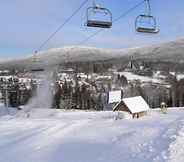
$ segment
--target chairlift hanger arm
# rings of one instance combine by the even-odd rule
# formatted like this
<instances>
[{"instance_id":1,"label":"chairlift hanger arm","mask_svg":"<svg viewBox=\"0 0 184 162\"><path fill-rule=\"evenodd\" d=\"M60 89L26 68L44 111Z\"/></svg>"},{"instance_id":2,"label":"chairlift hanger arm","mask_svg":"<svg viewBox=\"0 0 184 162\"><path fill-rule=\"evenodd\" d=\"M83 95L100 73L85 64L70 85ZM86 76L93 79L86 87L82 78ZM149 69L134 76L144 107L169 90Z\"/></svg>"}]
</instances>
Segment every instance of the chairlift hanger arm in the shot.
<instances>
[{"instance_id":1,"label":"chairlift hanger arm","mask_svg":"<svg viewBox=\"0 0 184 162\"><path fill-rule=\"evenodd\" d=\"M89 17L89 14L90 10L95 10L93 9L101 10L105 12L106 11L110 16L112 21L112 13L109 9L102 7L88 7L87 10L87 17Z\"/></svg>"},{"instance_id":2,"label":"chairlift hanger arm","mask_svg":"<svg viewBox=\"0 0 184 162\"><path fill-rule=\"evenodd\" d=\"M151 15L151 9L150 0L145 0L146 13L147 15Z\"/></svg>"}]
</instances>

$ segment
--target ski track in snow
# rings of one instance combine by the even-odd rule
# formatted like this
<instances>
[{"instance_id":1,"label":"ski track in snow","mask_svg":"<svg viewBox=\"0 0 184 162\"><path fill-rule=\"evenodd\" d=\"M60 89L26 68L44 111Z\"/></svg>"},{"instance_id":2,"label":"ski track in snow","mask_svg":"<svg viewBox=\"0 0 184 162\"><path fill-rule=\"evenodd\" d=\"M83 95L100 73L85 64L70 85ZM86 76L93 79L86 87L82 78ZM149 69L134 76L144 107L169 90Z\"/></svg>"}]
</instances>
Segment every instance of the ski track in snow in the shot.
<instances>
[{"instance_id":1,"label":"ski track in snow","mask_svg":"<svg viewBox=\"0 0 184 162\"><path fill-rule=\"evenodd\" d=\"M138 120L113 120L113 113L77 112L61 112L54 114L53 111L49 114L47 111L47 117L43 118L43 114L39 119L39 110L33 110L36 118L12 117L9 120L4 117L0 118L0 150L1 154L0 158L0 162L153 162L182 162L184 155L184 121L183 119L184 111L180 110L173 110L164 115L158 112L153 112L147 117L142 118Z\"/></svg>"},{"instance_id":2,"label":"ski track in snow","mask_svg":"<svg viewBox=\"0 0 184 162\"><path fill-rule=\"evenodd\" d=\"M170 154L168 162L178 162L182 161L180 162L184 161L184 120L182 119L181 121L180 128L178 132L178 135L177 136L173 136L174 139L175 137L175 141L174 142L170 144L169 149L169 156Z\"/></svg>"}]
</instances>

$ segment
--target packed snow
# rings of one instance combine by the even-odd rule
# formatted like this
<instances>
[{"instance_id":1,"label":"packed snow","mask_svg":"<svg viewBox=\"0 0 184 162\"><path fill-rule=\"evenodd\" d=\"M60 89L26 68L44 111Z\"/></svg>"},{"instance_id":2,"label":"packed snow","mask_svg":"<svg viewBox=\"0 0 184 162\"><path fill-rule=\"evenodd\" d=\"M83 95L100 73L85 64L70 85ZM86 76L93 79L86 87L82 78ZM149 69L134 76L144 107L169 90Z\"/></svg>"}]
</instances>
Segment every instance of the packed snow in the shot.
<instances>
[{"instance_id":1,"label":"packed snow","mask_svg":"<svg viewBox=\"0 0 184 162\"><path fill-rule=\"evenodd\" d=\"M184 155L184 109L170 109L167 114L163 114L158 110L149 112L148 116L138 119L129 119L115 120L118 113L109 111L102 112L86 111L69 111L49 109L33 109L28 112L24 112L23 110L15 112L15 109L9 108L10 115L6 115L8 111L1 104L0 109L1 114L0 121L0 152L1 150L0 162L153 162L182 162Z\"/></svg>"},{"instance_id":2,"label":"packed snow","mask_svg":"<svg viewBox=\"0 0 184 162\"><path fill-rule=\"evenodd\" d=\"M124 75L127 79L129 81L139 80L143 82L150 82L157 83L161 84L163 81L159 79L151 77L146 76L142 76L135 74L131 72L117 72L117 74Z\"/></svg>"}]
</instances>

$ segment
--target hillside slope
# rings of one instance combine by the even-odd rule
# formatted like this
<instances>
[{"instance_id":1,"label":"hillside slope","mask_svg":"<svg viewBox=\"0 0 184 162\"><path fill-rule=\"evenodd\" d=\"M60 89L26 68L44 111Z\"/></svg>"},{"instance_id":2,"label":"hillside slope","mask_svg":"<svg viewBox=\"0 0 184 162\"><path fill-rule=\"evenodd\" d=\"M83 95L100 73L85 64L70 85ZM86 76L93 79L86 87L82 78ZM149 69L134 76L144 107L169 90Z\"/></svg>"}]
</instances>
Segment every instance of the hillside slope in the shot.
<instances>
[{"instance_id":1,"label":"hillside slope","mask_svg":"<svg viewBox=\"0 0 184 162\"><path fill-rule=\"evenodd\" d=\"M89 47L68 47L53 49L51 49L47 51L43 51L37 54L37 56L32 56L24 58L14 60L4 61L1 62L0 67L7 67L20 66L24 67L35 66L51 66L70 62L85 62L113 60L121 60L127 59L131 56L132 56L136 59L150 60L155 61L159 60L162 61L166 61L178 63L184 63L184 39L180 39L178 40L169 42L150 46L146 47L141 47L125 49L104 49ZM38 60L35 63L34 60Z\"/></svg>"},{"instance_id":2,"label":"hillside slope","mask_svg":"<svg viewBox=\"0 0 184 162\"><path fill-rule=\"evenodd\" d=\"M151 46L149 47L140 48L135 51L136 53L136 57L139 58L144 59L148 59L164 61L175 62L180 63L184 63L184 39L180 39L178 40L169 42Z\"/></svg>"},{"instance_id":3,"label":"hillside slope","mask_svg":"<svg viewBox=\"0 0 184 162\"><path fill-rule=\"evenodd\" d=\"M184 123L183 117L184 111L180 109L171 110L166 114L162 114L158 112L150 112L149 116L137 120L133 119L125 120L114 120L115 114L112 112L85 112L81 111L69 112L64 112L60 110L42 109L43 110L36 109L30 113L30 117L27 118L20 114L12 117L5 116L0 118L0 148L1 152L0 161L5 162L15 161L18 162L31 162L35 161L42 162L99 162L156 162L182 162L184 153L183 145Z\"/></svg>"}]
</instances>

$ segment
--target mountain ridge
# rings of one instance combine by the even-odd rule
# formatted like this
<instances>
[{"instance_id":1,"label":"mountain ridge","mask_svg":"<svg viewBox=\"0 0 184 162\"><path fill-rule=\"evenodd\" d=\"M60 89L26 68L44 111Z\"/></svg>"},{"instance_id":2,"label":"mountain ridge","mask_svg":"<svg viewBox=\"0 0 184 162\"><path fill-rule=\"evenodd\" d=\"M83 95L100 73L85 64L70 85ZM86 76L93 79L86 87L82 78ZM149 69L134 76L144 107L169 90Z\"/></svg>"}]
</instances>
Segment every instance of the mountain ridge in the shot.
<instances>
[{"instance_id":1,"label":"mountain ridge","mask_svg":"<svg viewBox=\"0 0 184 162\"><path fill-rule=\"evenodd\" d=\"M181 39L181 38L174 41L142 47L129 48L125 49L106 49L93 47L79 46L66 46L68 47L50 49L46 51L42 51L36 54L37 55L28 56L24 58L9 60L0 62L2 66L3 65L7 64L10 66L21 64L23 66L34 66L35 63L34 60L38 60L37 64L39 64L42 66L50 66L67 63L78 62L85 62L106 61L114 59L112 60L129 59L131 56L135 59L154 61L161 61L179 63L184 63L184 38Z\"/></svg>"}]
</instances>

